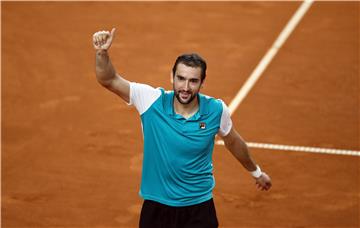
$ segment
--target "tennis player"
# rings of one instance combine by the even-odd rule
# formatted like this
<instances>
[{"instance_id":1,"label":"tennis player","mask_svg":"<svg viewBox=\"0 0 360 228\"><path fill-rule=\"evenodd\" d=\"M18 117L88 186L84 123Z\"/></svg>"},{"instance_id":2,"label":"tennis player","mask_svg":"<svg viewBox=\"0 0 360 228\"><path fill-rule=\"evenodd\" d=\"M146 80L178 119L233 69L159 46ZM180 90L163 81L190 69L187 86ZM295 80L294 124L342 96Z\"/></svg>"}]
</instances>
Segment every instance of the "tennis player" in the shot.
<instances>
[{"instance_id":1,"label":"tennis player","mask_svg":"<svg viewBox=\"0 0 360 228\"><path fill-rule=\"evenodd\" d=\"M271 180L267 174L262 171L252 158L244 141L233 126L228 109L222 100L216 99L199 93L206 76L206 61L197 54L188 54L180 55L176 60L172 70L172 79L173 91L166 91L161 88L154 88L148 85L128 81L118 74L112 64L108 52L115 36L115 28L110 31L98 31L93 36L93 45L96 51L96 76L99 83L122 98L128 104L135 106L141 117L144 142L143 162L140 195L144 200L140 216L139 227L144 228L149 227L154 228L161 227L170 228L174 227L181 228L207 228L218 227L218 223L212 193L215 183L213 175L212 158L215 136L219 135L224 141L226 147L254 178L257 186L260 190L269 190L271 186Z\"/></svg>"}]
</instances>

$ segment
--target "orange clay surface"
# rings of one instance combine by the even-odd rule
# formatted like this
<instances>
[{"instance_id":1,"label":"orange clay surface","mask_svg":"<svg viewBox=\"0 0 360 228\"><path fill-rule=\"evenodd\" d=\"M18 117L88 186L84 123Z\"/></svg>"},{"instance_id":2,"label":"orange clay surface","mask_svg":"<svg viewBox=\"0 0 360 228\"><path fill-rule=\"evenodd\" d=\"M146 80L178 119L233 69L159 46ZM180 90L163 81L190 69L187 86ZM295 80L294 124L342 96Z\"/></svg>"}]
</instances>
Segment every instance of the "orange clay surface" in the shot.
<instances>
[{"instance_id":1,"label":"orange clay surface","mask_svg":"<svg viewBox=\"0 0 360 228\"><path fill-rule=\"evenodd\" d=\"M208 61L208 76L202 92L224 100L228 105L236 94L301 3L299 2L42 2L2 2L1 18L2 90L2 158L1 168L2 192L2 227L137 227L142 200L138 195L142 157L142 139L140 119L135 109L99 85L95 78L92 33L117 27L117 34L110 51L113 63L119 73L129 80L171 89L170 70L176 57L183 52L198 52ZM253 142L359 150L359 2L315 2L250 93L232 116L234 125L246 141ZM214 195L220 227L359 227L359 157L270 150L251 149L253 157L273 179L273 188L268 192L257 191L253 179L223 146L214 146L214 173L216 180Z\"/></svg>"}]
</instances>

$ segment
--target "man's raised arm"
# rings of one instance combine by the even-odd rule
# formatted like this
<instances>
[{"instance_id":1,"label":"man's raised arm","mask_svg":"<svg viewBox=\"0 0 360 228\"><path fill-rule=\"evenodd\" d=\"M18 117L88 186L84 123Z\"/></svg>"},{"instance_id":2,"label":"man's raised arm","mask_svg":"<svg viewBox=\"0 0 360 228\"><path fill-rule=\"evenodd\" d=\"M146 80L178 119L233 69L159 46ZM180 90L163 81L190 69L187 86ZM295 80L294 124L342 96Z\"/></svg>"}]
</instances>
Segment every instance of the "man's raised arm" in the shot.
<instances>
[{"instance_id":1,"label":"man's raised arm","mask_svg":"<svg viewBox=\"0 0 360 228\"><path fill-rule=\"evenodd\" d=\"M124 101L129 102L130 98L129 99L130 87L130 83L119 75L116 72L112 64L109 56L108 51L112 43L115 33L115 28L113 28L111 32L107 31L101 31L94 33L93 38L93 45L96 51L96 76L99 83L103 86L121 97Z\"/></svg>"}]
</instances>

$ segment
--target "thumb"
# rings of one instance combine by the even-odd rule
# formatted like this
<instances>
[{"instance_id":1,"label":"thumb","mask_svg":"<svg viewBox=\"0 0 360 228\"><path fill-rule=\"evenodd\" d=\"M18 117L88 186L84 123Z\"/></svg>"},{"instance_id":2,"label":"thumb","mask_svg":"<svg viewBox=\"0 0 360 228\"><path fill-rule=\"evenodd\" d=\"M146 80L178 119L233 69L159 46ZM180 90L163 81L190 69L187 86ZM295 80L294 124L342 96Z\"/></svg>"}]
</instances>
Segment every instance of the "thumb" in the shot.
<instances>
[{"instance_id":1,"label":"thumb","mask_svg":"<svg viewBox=\"0 0 360 228\"><path fill-rule=\"evenodd\" d=\"M111 34L112 39L115 35L116 28L112 28L111 33Z\"/></svg>"}]
</instances>

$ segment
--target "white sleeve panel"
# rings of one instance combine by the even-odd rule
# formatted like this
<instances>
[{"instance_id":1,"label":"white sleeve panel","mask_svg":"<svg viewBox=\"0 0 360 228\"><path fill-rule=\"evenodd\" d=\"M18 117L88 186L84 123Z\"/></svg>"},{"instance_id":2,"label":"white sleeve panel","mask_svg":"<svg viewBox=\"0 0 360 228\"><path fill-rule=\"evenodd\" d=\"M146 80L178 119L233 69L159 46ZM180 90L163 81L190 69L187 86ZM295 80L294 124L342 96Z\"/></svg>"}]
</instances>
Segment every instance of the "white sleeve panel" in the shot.
<instances>
[{"instance_id":1,"label":"white sleeve panel","mask_svg":"<svg viewBox=\"0 0 360 228\"><path fill-rule=\"evenodd\" d=\"M227 135L230 131L232 127L232 122L229 110L225 103L222 101L221 100L223 108L223 109L221 117L220 126L218 133L219 135L223 137Z\"/></svg>"},{"instance_id":2,"label":"white sleeve panel","mask_svg":"<svg viewBox=\"0 0 360 228\"><path fill-rule=\"evenodd\" d=\"M161 93L160 89L156 89L148 85L144 84L137 83L131 82L130 85L130 100L129 105L134 105L138 111L141 116L161 95Z\"/></svg>"}]
</instances>

